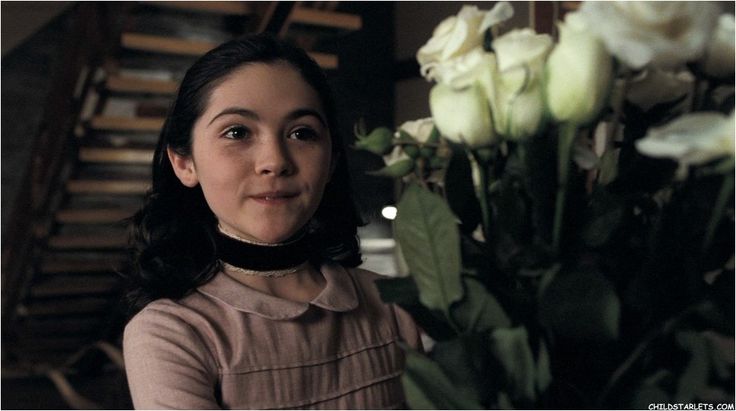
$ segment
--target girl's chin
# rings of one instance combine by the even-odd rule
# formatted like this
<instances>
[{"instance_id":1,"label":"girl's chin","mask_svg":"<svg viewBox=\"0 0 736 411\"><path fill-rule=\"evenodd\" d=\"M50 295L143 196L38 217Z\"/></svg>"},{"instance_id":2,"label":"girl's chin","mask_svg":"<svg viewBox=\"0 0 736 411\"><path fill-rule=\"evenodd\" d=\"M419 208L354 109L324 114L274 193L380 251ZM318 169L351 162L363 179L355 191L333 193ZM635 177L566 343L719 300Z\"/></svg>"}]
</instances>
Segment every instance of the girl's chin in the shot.
<instances>
[{"instance_id":1,"label":"girl's chin","mask_svg":"<svg viewBox=\"0 0 736 411\"><path fill-rule=\"evenodd\" d=\"M282 243L290 239L298 232L301 227L291 230L292 229L275 230L271 228L253 232L247 235L241 235L243 238L257 242L271 244Z\"/></svg>"}]
</instances>

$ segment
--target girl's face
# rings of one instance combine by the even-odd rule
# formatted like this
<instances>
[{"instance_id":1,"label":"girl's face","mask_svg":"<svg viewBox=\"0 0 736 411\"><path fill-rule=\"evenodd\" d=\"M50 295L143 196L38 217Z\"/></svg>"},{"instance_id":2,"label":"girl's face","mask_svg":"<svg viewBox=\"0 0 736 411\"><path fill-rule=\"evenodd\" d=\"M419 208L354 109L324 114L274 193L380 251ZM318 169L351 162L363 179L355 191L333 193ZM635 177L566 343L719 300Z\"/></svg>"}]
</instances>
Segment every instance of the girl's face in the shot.
<instances>
[{"instance_id":1,"label":"girl's face","mask_svg":"<svg viewBox=\"0 0 736 411\"><path fill-rule=\"evenodd\" d=\"M291 65L281 63L253 63L237 69L212 91L205 110L193 126L192 156L182 156L169 149L168 154L175 172L183 184L191 188L200 184L207 202L222 227L228 232L250 240L268 243L282 242L290 237L306 224L318 207L331 172L332 159L331 138L318 94Z\"/></svg>"}]
</instances>

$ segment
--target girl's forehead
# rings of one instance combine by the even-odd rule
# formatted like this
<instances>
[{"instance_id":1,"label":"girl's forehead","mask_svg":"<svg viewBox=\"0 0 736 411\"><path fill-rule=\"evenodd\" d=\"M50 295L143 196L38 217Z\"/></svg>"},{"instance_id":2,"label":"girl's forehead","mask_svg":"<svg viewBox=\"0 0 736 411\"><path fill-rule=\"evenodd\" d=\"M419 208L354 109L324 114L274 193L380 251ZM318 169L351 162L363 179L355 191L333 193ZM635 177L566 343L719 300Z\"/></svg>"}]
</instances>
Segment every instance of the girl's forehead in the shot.
<instances>
[{"instance_id":1,"label":"girl's forehead","mask_svg":"<svg viewBox=\"0 0 736 411\"><path fill-rule=\"evenodd\" d=\"M235 106L245 106L249 108L273 111L288 110L294 108L311 108L322 112L322 104L319 94L302 76L298 70L286 62L260 63L247 64L237 68L227 75L210 91L204 110L205 116L224 107Z\"/></svg>"}]
</instances>

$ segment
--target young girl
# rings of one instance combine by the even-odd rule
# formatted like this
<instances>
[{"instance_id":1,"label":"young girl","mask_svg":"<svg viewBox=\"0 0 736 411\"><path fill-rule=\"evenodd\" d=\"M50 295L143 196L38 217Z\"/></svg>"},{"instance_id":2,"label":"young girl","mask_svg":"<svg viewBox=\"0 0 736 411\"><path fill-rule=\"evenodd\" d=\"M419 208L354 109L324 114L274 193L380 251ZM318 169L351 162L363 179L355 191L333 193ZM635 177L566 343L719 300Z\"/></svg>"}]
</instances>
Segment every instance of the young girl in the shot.
<instances>
[{"instance_id":1,"label":"young girl","mask_svg":"<svg viewBox=\"0 0 736 411\"><path fill-rule=\"evenodd\" d=\"M336 119L327 81L317 64L302 51L263 34L227 43L206 54L187 71L161 134L154 158L153 185L142 210L133 217L134 274L129 275L133 288L129 296L138 314L126 325L124 351L128 379L135 408L242 409L291 408L370 409L403 407L404 399L400 378L404 364L400 340L415 348L420 346L419 334L410 317L396 307L382 304L374 283L378 275L356 268L361 262L356 234L359 220L351 198L344 146L336 131Z\"/></svg>"}]
</instances>

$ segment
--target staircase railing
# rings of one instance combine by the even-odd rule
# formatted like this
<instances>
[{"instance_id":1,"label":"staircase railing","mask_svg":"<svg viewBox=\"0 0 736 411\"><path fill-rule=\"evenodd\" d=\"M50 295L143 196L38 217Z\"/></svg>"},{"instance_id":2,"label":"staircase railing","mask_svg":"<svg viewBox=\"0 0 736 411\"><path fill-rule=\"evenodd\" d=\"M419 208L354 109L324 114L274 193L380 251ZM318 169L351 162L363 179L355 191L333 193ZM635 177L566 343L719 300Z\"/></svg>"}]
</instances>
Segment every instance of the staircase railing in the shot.
<instances>
[{"instance_id":1,"label":"staircase railing","mask_svg":"<svg viewBox=\"0 0 736 411\"><path fill-rule=\"evenodd\" d=\"M118 37L119 33L110 33L109 14L112 6L97 2L79 2L70 11L71 24L64 35L62 57L54 69L52 85L44 106L40 131L34 138L31 159L23 173L23 182L8 220L2 241L2 317L3 343L8 342L8 333L12 333L17 305L24 295L33 272L38 248L47 238L53 222L53 214L63 192L63 187L76 158L74 130L77 125L83 104L91 87L95 71Z\"/></svg>"}]
</instances>

